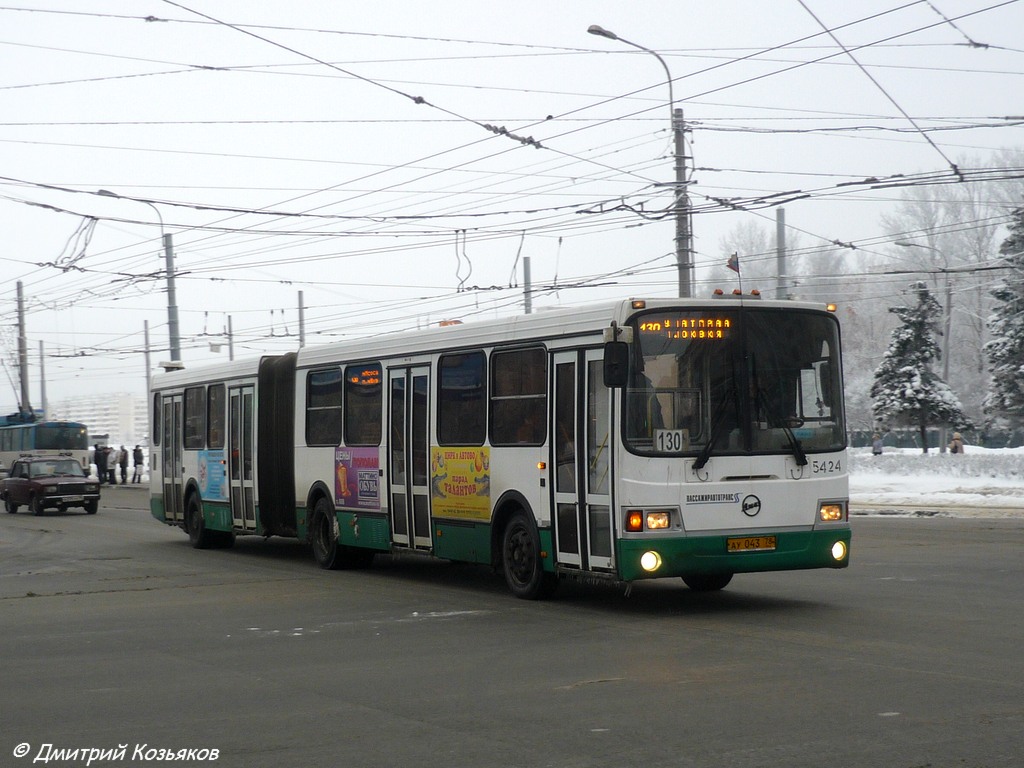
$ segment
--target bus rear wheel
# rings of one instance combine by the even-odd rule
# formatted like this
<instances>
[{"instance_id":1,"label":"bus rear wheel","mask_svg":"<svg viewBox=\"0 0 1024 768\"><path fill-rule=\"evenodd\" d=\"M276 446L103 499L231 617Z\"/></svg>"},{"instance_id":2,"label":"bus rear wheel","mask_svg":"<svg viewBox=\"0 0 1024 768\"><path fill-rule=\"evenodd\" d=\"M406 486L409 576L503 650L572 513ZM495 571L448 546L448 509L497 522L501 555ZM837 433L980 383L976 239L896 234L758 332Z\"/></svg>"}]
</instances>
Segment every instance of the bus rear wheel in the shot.
<instances>
[{"instance_id":1,"label":"bus rear wheel","mask_svg":"<svg viewBox=\"0 0 1024 768\"><path fill-rule=\"evenodd\" d=\"M210 549L214 544L213 532L207 530L205 524L205 518L201 502L195 494L189 498L186 511L186 525L190 543L193 548L200 549Z\"/></svg>"},{"instance_id":2,"label":"bus rear wheel","mask_svg":"<svg viewBox=\"0 0 1024 768\"><path fill-rule=\"evenodd\" d=\"M523 511L519 511L512 516L505 528L502 539L502 566L506 582L513 595L522 599L545 599L553 594L558 584L558 575L544 571L539 537L536 527Z\"/></svg>"},{"instance_id":3,"label":"bus rear wheel","mask_svg":"<svg viewBox=\"0 0 1024 768\"><path fill-rule=\"evenodd\" d=\"M684 582L691 590L703 592L717 591L726 587L732 580L734 574L728 573L719 573L717 574L688 574L681 577Z\"/></svg>"}]
</instances>

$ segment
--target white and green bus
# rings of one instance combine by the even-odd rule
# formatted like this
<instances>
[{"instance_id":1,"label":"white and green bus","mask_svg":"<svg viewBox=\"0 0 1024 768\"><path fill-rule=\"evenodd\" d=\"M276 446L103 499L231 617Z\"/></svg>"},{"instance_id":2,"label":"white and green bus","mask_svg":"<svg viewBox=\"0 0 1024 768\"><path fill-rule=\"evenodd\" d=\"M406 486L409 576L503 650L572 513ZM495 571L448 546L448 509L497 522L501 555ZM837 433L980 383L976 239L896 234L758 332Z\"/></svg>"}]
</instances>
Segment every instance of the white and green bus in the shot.
<instances>
[{"instance_id":1,"label":"white and green bus","mask_svg":"<svg viewBox=\"0 0 1024 768\"><path fill-rule=\"evenodd\" d=\"M237 535L284 536L305 540L324 569L367 567L377 554L410 553L495 566L519 598L544 598L564 577L629 582L676 576L694 590L721 590L736 573L846 567L849 561L848 485L839 324L826 306L745 296L726 296L704 300L632 300L303 348L293 353L154 376L151 511L157 520L183 528L196 548L230 546Z\"/></svg>"}]
</instances>

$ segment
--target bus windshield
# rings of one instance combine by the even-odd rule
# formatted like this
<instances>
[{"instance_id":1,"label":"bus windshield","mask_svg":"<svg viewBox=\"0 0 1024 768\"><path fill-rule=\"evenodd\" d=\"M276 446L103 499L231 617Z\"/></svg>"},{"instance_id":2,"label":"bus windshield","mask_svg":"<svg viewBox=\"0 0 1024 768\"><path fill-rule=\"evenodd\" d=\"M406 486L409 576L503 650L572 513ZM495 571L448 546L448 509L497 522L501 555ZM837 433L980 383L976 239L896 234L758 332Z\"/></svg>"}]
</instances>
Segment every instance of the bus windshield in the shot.
<instances>
[{"instance_id":1,"label":"bus windshield","mask_svg":"<svg viewBox=\"0 0 1024 768\"><path fill-rule=\"evenodd\" d=\"M88 437L87 430L84 426L39 424L35 428L35 450L88 450Z\"/></svg>"},{"instance_id":2,"label":"bus windshield","mask_svg":"<svg viewBox=\"0 0 1024 768\"><path fill-rule=\"evenodd\" d=\"M641 454L697 454L707 458L710 454L791 453L803 464L805 452L837 451L845 447L845 437L838 324L832 316L820 313L766 308L718 309L652 311L633 318L635 344L630 369L630 385L625 388L624 437L628 449Z\"/></svg>"}]
</instances>

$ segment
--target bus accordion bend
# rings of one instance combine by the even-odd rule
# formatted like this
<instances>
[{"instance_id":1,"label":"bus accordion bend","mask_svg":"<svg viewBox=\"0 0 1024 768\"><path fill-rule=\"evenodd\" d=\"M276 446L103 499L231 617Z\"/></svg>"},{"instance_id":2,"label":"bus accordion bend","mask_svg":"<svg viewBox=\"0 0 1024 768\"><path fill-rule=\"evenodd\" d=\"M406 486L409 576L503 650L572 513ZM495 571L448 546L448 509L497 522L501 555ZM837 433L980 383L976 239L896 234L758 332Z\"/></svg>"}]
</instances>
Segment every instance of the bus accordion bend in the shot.
<instances>
[{"instance_id":1,"label":"bus accordion bend","mask_svg":"<svg viewBox=\"0 0 1024 768\"><path fill-rule=\"evenodd\" d=\"M328 569L366 567L378 553L415 552L449 560L493 565L518 598L547 597L562 578L628 582L678 576L693 590L721 590L736 573L846 567L849 562L848 477L839 324L823 305L736 296L703 300L633 300L349 341L241 362L170 372L153 376L151 511L156 520L183 528L195 548L230 546L237 535L286 536L308 542L319 565Z\"/></svg>"}]
</instances>

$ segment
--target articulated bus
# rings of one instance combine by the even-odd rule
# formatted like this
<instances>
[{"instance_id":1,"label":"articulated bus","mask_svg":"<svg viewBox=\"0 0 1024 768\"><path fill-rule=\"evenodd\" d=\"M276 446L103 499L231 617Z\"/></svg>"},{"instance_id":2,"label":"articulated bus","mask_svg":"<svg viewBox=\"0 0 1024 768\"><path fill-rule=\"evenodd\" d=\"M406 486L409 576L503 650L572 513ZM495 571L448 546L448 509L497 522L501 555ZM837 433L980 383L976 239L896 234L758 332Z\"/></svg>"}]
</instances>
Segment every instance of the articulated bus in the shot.
<instances>
[{"instance_id":1,"label":"articulated bus","mask_svg":"<svg viewBox=\"0 0 1024 768\"><path fill-rule=\"evenodd\" d=\"M693 590L722 590L736 573L846 567L849 561L848 485L839 325L825 305L734 296L703 300L635 300L357 340L200 369L154 375L151 511L156 520L183 528L196 548L230 546L237 535L284 536L306 541L323 569L366 567L377 554L409 552L494 566L515 596L533 599L549 596L561 578L629 583L646 578L679 577Z\"/></svg>"},{"instance_id":2,"label":"articulated bus","mask_svg":"<svg viewBox=\"0 0 1024 768\"><path fill-rule=\"evenodd\" d=\"M87 427L82 423L63 421L36 421L32 415L15 413L8 416L0 417L0 464L3 472L7 472L15 460L26 455L46 457L69 456L80 462L87 475L90 468L88 433Z\"/></svg>"}]
</instances>

